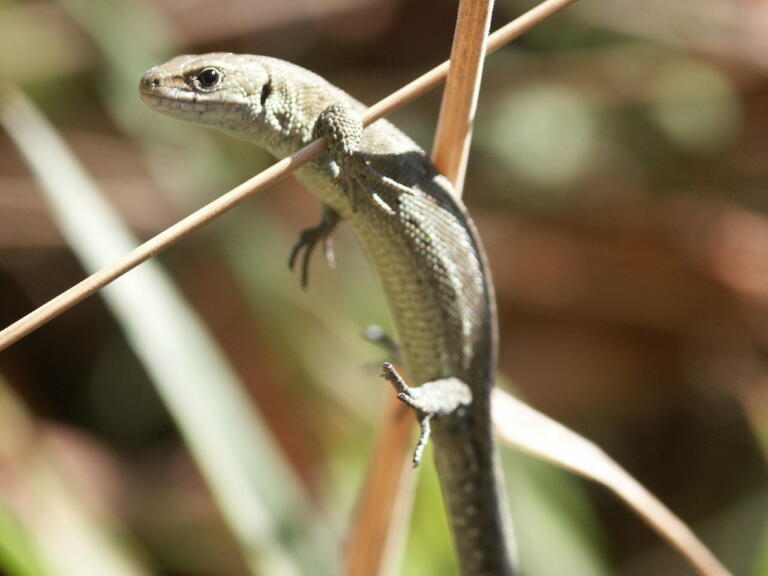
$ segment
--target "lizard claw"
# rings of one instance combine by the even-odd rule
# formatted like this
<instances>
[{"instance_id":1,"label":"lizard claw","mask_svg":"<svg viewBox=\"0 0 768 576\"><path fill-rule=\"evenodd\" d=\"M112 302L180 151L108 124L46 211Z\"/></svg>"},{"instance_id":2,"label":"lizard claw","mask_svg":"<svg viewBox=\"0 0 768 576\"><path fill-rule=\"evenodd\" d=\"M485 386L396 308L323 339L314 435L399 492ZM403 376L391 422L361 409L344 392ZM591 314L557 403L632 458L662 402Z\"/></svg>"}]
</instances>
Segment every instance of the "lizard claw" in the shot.
<instances>
[{"instance_id":1,"label":"lizard claw","mask_svg":"<svg viewBox=\"0 0 768 576\"><path fill-rule=\"evenodd\" d=\"M428 444L431 433L431 429L430 422L433 415L427 414L422 417L419 420L421 431L417 444L412 457L412 467L416 468L420 465L423 455L424 450Z\"/></svg>"},{"instance_id":2,"label":"lizard claw","mask_svg":"<svg viewBox=\"0 0 768 576\"><path fill-rule=\"evenodd\" d=\"M299 239L294 245L291 251L288 264L290 269L294 270L297 261L302 250L304 250L302 261L301 280L300 280L302 288L306 288L308 284L309 272L309 265L312 254L319 241L323 242L326 260L332 268L335 266L335 257L330 236L339 220L338 213L325 206L320 223L316 226L303 230L300 235Z\"/></svg>"}]
</instances>

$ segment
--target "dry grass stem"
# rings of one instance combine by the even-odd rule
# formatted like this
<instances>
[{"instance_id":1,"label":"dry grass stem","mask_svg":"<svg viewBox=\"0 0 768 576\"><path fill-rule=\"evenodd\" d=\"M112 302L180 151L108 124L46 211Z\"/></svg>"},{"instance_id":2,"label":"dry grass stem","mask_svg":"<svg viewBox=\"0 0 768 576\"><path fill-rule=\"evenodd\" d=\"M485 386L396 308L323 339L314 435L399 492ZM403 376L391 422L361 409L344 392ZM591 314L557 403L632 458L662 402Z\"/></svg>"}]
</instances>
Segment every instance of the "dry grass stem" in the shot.
<instances>
[{"instance_id":1,"label":"dry grass stem","mask_svg":"<svg viewBox=\"0 0 768 576\"><path fill-rule=\"evenodd\" d=\"M245 200L252 195L263 190L322 153L323 147L321 141L315 141L291 156L280 161L180 221L133 250L117 262L100 270L54 298L12 324L0 332L0 350L4 349L48 322L148 259L167 249L188 234L204 225ZM365 115L366 125L413 100L440 83L447 73L448 63L446 62L369 108ZM574 2L576 0L547 0L499 30L489 38L488 52L492 52L550 16ZM0 94L0 108L7 106L7 100Z\"/></svg>"},{"instance_id":2,"label":"dry grass stem","mask_svg":"<svg viewBox=\"0 0 768 576\"><path fill-rule=\"evenodd\" d=\"M306 147L290 157L284 159L168 228L133 250L117 262L98 271L64 292L52 299L0 332L0 350L4 349L86 298L145 261L168 248L190 233L196 230L245 200L253 194L277 182L301 165L307 162L322 152L322 144L318 141ZM9 102L3 99L0 103L0 114Z\"/></svg>"},{"instance_id":3,"label":"dry grass stem","mask_svg":"<svg viewBox=\"0 0 768 576\"><path fill-rule=\"evenodd\" d=\"M365 125L369 124L376 120L385 116L436 87L444 81L447 76L450 62L445 61L380 101L369 108L365 115ZM577 0L546 0L488 36L488 40L485 55L489 55L570 5Z\"/></svg>"},{"instance_id":4,"label":"dry grass stem","mask_svg":"<svg viewBox=\"0 0 768 576\"><path fill-rule=\"evenodd\" d=\"M611 490L677 551L701 576L732 576L729 572L685 524L618 464L593 443L497 388L493 396L492 408L494 425L501 438L509 444L535 456L602 484Z\"/></svg>"},{"instance_id":5,"label":"dry grass stem","mask_svg":"<svg viewBox=\"0 0 768 576\"><path fill-rule=\"evenodd\" d=\"M435 164L453 184L459 197L462 192L480 86L484 56L487 46L488 33L494 0L463 0L460 4L455 34L451 54L450 67L443 96L432 155Z\"/></svg>"},{"instance_id":6,"label":"dry grass stem","mask_svg":"<svg viewBox=\"0 0 768 576\"><path fill-rule=\"evenodd\" d=\"M387 413L379 428L379 437L356 515L350 523L345 565L347 576L371 576L395 573L401 556L411 512L410 508L417 475L410 468L410 456L414 448L412 440L414 420L411 415L404 415L401 404L393 395L388 402ZM451 63L437 127L433 157L437 166L454 184L460 196L472 132L471 128L476 106L493 0L461 0L451 55Z\"/></svg>"},{"instance_id":7,"label":"dry grass stem","mask_svg":"<svg viewBox=\"0 0 768 576\"><path fill-rule=\"evenodd\" d=\"M411 410L392 394L387 402L382 421L378 428L378 436L364 486L360 494L355 515L350 523L345 549L344 572L345 576L378 576L397 573L410 517L413 494L417 475L411 466L411 456L414 448L413 431L415 422Z\"/></svg>"}]
</instances>

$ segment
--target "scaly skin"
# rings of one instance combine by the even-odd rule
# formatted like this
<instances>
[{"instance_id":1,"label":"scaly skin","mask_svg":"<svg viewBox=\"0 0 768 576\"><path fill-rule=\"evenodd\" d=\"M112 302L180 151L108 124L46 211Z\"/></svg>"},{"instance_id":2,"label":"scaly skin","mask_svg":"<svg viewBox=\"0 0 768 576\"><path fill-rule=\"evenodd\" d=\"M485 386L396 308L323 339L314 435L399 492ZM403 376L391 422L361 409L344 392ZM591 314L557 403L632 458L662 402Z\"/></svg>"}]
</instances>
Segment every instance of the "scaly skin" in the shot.
<instances>
[{"instance_id":1,"label":"scaly skin","mask_svg":"<svg viewBox=\"0 0 768 576\"><path fill-rule=\"evenodd\" d=\"M299 170L299 176L325 205L330 224L304 244L309 254L314 243L331 231L337 215L352 227L381 279L411 376L420 384L406 401L415 408L423 422L431 420L436 462L463 576L509 576L515 573L509 514L490 421L490 395L496 367L496 315L491 279L475 226L447 180L439 174L423 151L390 123L380 119L362 132L359 118L364 106L320 77L298 66L269 57L217 53L198 56L180 56L147 72L140 84L141 97L154 109L189 122L214 127L257 144L278 157L288 156L317 137L324 137L329 151L316 161Z\"/></svg>"}]
</instances>

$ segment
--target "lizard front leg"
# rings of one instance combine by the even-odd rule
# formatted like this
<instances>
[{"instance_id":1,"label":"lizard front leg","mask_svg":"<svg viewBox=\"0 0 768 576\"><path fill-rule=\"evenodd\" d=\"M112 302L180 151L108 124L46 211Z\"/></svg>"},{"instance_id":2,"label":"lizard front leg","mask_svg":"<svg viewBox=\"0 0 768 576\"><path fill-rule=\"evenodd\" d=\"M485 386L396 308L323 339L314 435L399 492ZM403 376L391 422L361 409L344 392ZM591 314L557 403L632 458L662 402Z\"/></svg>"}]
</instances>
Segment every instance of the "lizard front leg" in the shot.
<instances>
[{"instance_id":1,"label":"lizard front leg","mask_svg":"<svg viewBox=\"0 0 768 576\"><path fill-rule=\"evenodd\" d=\"M313 139L321 138L325 141L328 153L334 164L337 183L344 193L351 198L350 202L353 212L357 209L358 194L362 193L366 185L358 175L365 171L359 166L353 170L352 164L365 164L363 159L358 160L358 153L363 129L361 120L342 106L332 105L325 109L317 119L313 128ZM302 287L306 288L308 284L309 266L314 249L321 240L324 244L326 259L331 266L335 266L335 259L332 247L331 236L341 218L335 210L324 203L323 212L320 223L313 227L303 230L289 257L289 268L293 270L303 249L301 280Z\"/></svg>"},{"instance_id":2,"label":"lizard front leg","mask_svg":"<svg viewBox=\"0 0 768 576\"><path fill-rule=\"evenodd\" d=\"M309 270L309 265L312 253L319 242L323 242L326 260L331 267L335 267L335 258L332 245L331 235L340 220L338 213L328 206L323 204L323 213L319 224L315 226L302 231L298 240L293 247L289 259L289 268L293 271L300 253L304 250L302 261L301 284L302 288L306 288L308 284Z\"/></svg>"},{"instance_id":3,"label":"lizard front leg","mask_svg":"<svg viewBox=\"0 0 768 576\"><path fill-rule=\"evenodd\" d=\"M328 157L332 162L332 169L335 173L334 180L345 197L351 212L355 213L362 202L370 202L390 216L397 212L398 196L409 191L408 187L377 171L368 161L369 155L361 150L363 126L361 117L347 105L334 104L327 107L318 117L313 128L313 138L322 138L326 145Z\"/></svg>"}]
</instances>

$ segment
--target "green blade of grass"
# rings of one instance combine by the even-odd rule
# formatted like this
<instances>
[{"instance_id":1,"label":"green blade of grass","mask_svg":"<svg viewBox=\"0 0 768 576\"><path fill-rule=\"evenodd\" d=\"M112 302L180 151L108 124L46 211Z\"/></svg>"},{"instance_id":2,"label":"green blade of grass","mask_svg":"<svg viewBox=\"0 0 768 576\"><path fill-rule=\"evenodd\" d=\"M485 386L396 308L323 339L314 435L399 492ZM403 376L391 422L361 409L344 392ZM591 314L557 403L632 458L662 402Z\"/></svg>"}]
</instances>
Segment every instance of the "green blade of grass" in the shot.
<instances>
[{"instance_id":1,"label":"green blade of grass","mask_svg":"<svg viewBox=\"0 0 768 576\"><path fill-rule=\"evenodd\" d=\"M252 407L234 373L198 319L157 263L147 263L114 283L102 293L173 416L255 574L290 575L302 573L294 556L303 556L308 573L325 573L327 565L305 545L302 518L311 508L299 484ZM58 134L20 92L9 91L4 95L0 118L36 176L50 204L55 220L87 270L92 272L113 261L138 244L103 199ZM284 544L289 538L295 546L290 555Z\"/></svg>"},{"instance_id":2,"label":"green blade of grass","mask_svg":"<svg viewBox=\"0 0 768 576\"><path fill-rule=\"evenodd\" d=\"M0 569L11 576L147 576L152 573L147 569L109 513L92 505L93 495L82 494L87 488L66 477L59 468L37 428L21 404L0 378L0 521Z\"/></svg>"}]
</instances>

